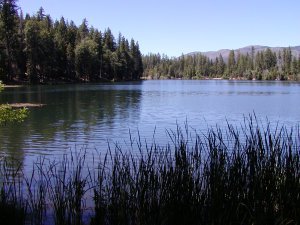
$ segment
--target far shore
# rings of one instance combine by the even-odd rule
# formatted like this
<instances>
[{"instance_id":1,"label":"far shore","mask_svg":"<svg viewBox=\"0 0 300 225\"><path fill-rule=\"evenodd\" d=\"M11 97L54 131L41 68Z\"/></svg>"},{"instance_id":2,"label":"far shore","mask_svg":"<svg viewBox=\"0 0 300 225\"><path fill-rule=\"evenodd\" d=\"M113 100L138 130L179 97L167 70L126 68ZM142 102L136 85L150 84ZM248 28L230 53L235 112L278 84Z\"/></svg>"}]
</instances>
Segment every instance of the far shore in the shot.
<instances>
[{"instance_id":1,"label":"far shore","mask_svg":"<svg viewBox=\"0 0 300 225\"><path fill-rule=\"evenodd\" d=\"M142 77L138 80L133 80L136 81L155 80L224 80L243 81L258 81L260 80L258 80L254 78L250 80L242 77L238 77L234 78L230 77L229 78L219 77L209 77L193 78L189 79L185 78L170 78L162 76L159 78L153 78L149 76L146 76ZM101 80L103 81L95 82L48 82L36 84L23 83L21 84L17 82L15 83L17 84L10 83L12 84L3 84L4 89L5 88L17 88L26 86L39 85L55 85L74 84L87 84L106 83L114 83L117 81L113 81ZM298 82L300 81L292 80L293 79L281 80L277 79L267 80L264 79L260 81L278 81ZM122 82L128 82L126 81L119 81ZM130 80L127 81L130 82Z\"/></svg>"},{"instance_id":2,"label":"far shore","mask_svg":"<svg viewBox=\"0 0 300 225\"><path fill-rule=\"evenodd\" d=\"M145 77L141 77L141 80L221 80L242 81L272 81L289 82L299 82L298 80L294 80L289 78L284 80L276 79L269 79L271 80L266 79L262 79L260 80L255 78L251 79L247 79L243 77L231 77L227 78L221 77L209 77L193 78L189 79L185 78L169 78L162 76L159 78L153 78L149 76Z\"/></svg>"}]
</instances>

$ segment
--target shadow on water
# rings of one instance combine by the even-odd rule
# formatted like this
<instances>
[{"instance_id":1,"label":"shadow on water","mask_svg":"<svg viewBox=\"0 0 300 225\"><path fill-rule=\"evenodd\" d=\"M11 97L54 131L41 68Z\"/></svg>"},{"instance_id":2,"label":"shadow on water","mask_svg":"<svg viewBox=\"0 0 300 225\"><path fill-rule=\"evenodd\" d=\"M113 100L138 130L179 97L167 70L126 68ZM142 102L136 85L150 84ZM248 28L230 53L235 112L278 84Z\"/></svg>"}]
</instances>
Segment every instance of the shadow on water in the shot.
<instances>
[{"instance_id":1,"label":"shadow on water","mask_svg":"<svg viewBox=\"0 0 300 225\"><path fill-rule=\"evenodd\" d=\"M4 154L24 162L25 165L31 165L36 156L40 155L59 156L67 152L72 148L81 148L88 144L90 149L100 146L106 150L107 143L121 142L127 145L124 141L128 139L129 129L134 139L139 129L143 134L143 138L152 138L154 129L156 142L163 145L167 140L166 129L176 129L176 122L181 125L186 119L194 129L200 130L216 124L222 127L227 120L237 126L243 122L243 117L255 112L259 119L269 118L276 125L277 121L288 126L300 123L300 105L295 103L300 99L299 83L276 82L236 81L200 81L171 80L167 81L152 81L104 84L37 86L27 86L16 88L6 88L0 95L0 103L30 102L47 104L43 107L30 109L30 116L24 123L0 128L0 155Z\"/></svg>"},{"instance_id":2,"label":"shadow on water","mask_svg":"<svg viewBox=\"0 0 300 225\"><path fill-rule=\"evenodd\" d=\"M0 127L1 136L0 137L0 154L4 154L19 161L23 161L24 155L29 154L48 154L48 151L64 148L69 148L68 143L73 142L85 143L91 137L105 140L106 138L101 136L102 132L112 129L115 129L117 124L130 120L134 121L138 120L140 107L141 93L140 89L135 87L141 83L129 83L118 85L76 85L54 86L35 86L15 88L8 89L1 94L1 103L15 103L20 102L41 103L46 105L40 108L31 108L29 116L25 122L21 124L10 124L6 126Z\"/></svg>"}]
</instances>

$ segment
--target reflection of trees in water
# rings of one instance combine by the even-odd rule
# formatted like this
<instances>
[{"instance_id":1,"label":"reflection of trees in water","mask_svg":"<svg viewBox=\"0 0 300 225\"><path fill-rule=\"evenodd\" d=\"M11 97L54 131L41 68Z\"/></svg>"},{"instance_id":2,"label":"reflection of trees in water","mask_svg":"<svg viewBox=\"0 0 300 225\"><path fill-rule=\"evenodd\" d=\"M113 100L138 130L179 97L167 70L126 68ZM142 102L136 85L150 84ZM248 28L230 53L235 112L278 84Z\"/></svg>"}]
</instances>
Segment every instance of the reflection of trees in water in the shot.
<instances>
[{"instance_id":1,"label":"reflection of trees in water","mask_svg":"<svg viewBox=\"0 0 300 225\"><path fill-rule=\"evenodd\" d=\"M1 100L9 103L18 102L44 103L46 106L35 109L30 109L30 114L28 119L22 124L4 127L0 127L1 136L0 139L0 152L16 159L20 162L24 160L24 149L39 143L33 143L37 138L43 142L48 143L57 138L64 140L69 140L73 138L72 134L77 133L82 133L88 135L94 128L101 129L112 129L116 127L116 120L125 122L128 119L137 120L139 116L139 112L141 96L141 90L127 90L123 88L119 90L112 88L115 86L105 85L103 89L93 85L70 85L66 86L59 86L53 87L45 86L27 87L20 89L15 89L5 93Z\"/></svg>"},{"instance_id":2,"label":"reflection of trees in water","mask_svg":"<svg viewBox=\"0 0 300 225\"><path fill-rule=\"evenodd\" d=\"M22 132L17 131L24 128L25 127L21 124L15 124L13 125L8 125L4 127L0 127L0 131L1 135L0 140L0 158L5 157L10 163L9 162L9 167L11 167L15 169L19 169L17 167L22 166L21 162L22 164L24 157L24 152L21 150L23 146L23 141L25 137L26 139L25 133L26 135L26 129ZM21 140L20 142L15 140Z\"/></svg>"}]
</instances>

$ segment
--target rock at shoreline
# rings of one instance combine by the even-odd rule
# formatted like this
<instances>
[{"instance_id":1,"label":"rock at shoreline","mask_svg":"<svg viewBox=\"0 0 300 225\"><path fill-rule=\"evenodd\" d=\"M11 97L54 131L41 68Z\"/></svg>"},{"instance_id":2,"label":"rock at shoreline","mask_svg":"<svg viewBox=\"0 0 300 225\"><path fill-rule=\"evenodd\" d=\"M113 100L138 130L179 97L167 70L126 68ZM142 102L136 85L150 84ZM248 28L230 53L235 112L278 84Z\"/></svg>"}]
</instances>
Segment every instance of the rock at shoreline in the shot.
<instances>
[{"instance_id":1,"label":"rock at shoreline","mask_svg":"<svg viewBox=\"0 0 300 225\"><path fill-rule=\"evenodd\" d=\"M40 107L46 106L44 105L46 104L33 103L11 103L13 104L8 104L13 108L25 108L23 107L27 108Z\"/></svg>"}]
</instances>

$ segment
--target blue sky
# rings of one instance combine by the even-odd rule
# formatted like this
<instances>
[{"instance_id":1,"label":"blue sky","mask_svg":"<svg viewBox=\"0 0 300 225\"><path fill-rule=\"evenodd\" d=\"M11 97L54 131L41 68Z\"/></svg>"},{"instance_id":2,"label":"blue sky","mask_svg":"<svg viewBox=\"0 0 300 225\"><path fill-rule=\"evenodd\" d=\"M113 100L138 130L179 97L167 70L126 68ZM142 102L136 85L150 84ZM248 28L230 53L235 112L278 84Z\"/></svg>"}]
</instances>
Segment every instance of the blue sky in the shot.
<instances>
[{"instance_id":1,"label":"blue sky","mask_svg":"<svg viewBox=\"0 0 300 225\"><path fill-rule=\"evenodd\" d=\"M281 46L293 46L300 45L300 0L294 0L184 0L151 0L147 1L137 0L86 0L82 1L76 0L19 0L18 4L22 9L24 13L35 14L42 5L46 14L50 14L53 19L58 19L62 16L69 21L73 20L79 26L85 17L88 21L88 25L103 30L109 26L117 38L119 31L128 39L133 38L139 42L142 53L164 53L171 57L195 51L203 51L240 48L249 45L267 45L272 47Z\"/></svg>"}]
</instances>

